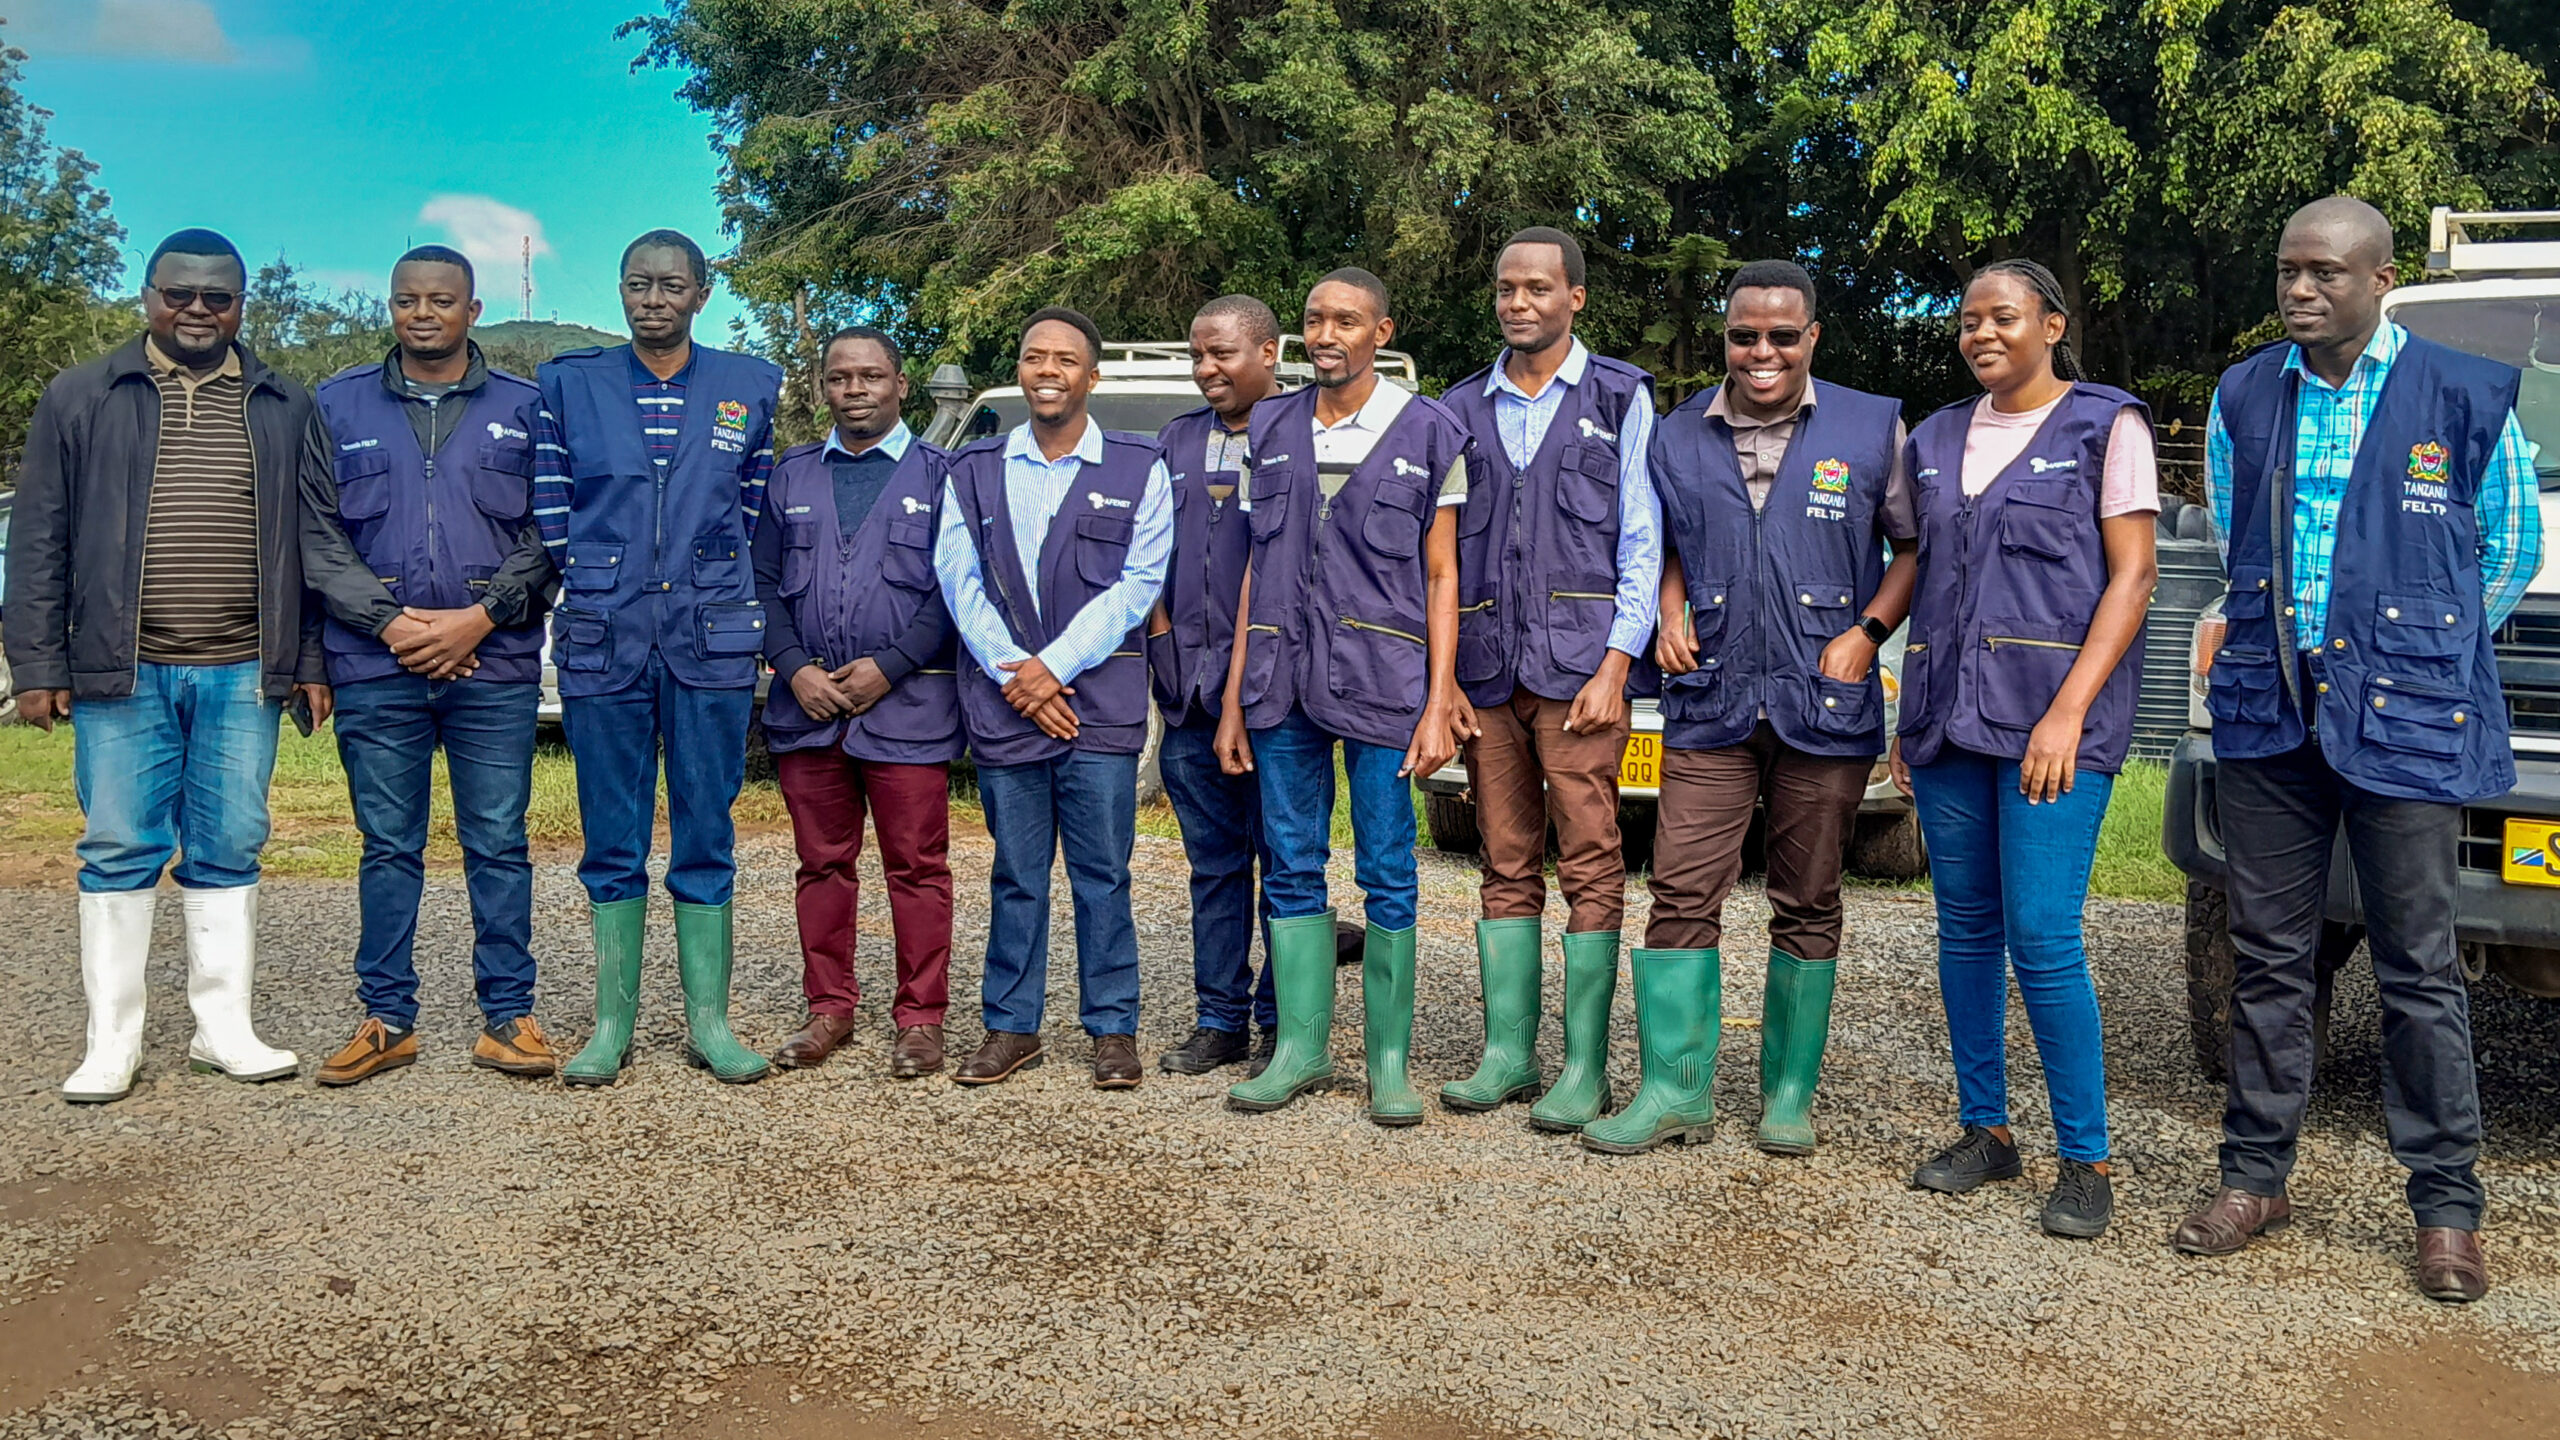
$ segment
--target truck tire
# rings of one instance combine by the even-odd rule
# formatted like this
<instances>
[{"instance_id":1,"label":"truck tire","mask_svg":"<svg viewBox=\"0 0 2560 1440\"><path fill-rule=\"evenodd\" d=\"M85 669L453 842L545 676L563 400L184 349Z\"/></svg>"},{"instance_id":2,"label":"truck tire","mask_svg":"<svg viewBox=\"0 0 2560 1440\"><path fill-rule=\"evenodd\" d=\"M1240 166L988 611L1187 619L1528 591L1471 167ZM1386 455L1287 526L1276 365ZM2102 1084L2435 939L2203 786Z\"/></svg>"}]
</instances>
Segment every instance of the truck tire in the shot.
<instances>
[{"instance_id":1,"label":"truck tire","mask_svg":"<svg viewBox=\"0 0 2560 1440\"><path fill-rule=\"evenodd\" d=\"M1154 804L1165 797L1165 789L1161 769L1161 748L1164 732L1163 718L1152 702L1148 711L1148 729L1139 760L1136 791L1137 803L1142 807Z\"/></svg>"},{"instance_id":2,"label":"truck tire","mask_svg":"<svg viewBox=\"0 0 2560 1440\"><path fill-rule=\"evenodd\" d=\"M1621 802L1619 816L1624 863L1629 875L1648 870L1654 857L1658 819L1658 803L1648 800L1634 799Z\"/></svg>"},{"instance_id":3,"label":"truck tire","mask_svg":"<svg viewBox=\"0 0 2560 1440\"><path fill-rule=\"evenodd\" d=\"M1425 818L1430 828L1432 847L1442 853L1471 856L1481 854L1481 838L1472 801L1464 797L1425 792Z\"/></svg>"},{"instance_id":4,"label":"truck tire","mask_svg":"<svg viewBox=\"0 0 2560 1440\"><path fill-rule=\"evenodd\" d=\"M2227 896L2223 890L2205 881L2190 879L2187 888L2185 943L2187 958L2189 1027L2198 1072L2207 1080L2226 1081L2231 997L2236 979L2236 961L2229 934Z\"/></svg>"},{"instance_id":5,"label":"truck tire","mask_svg":"<svg viewBox=\"0 0 2560 1440\"><path fill-rule=\"evenodd\" d=\"M1850 872L1865 878L1902 882L1915 880L1927 872L1927 850L1915 812L1907 810L1897 815L1858 816L1852 837L1848 859Z\"/></svg>"}]
</instances>

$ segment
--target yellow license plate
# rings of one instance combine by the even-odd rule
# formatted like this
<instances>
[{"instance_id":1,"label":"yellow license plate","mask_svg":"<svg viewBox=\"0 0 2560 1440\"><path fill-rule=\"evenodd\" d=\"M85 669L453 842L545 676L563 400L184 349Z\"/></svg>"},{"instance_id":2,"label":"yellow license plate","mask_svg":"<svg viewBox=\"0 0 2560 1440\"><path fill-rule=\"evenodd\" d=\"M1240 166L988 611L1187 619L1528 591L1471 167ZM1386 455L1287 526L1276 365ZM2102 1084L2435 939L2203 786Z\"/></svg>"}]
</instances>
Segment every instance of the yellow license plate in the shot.
<instances>
[{"instance_id":1,"label":"yellow license plate","mask_svg":"<svg viewBox=\"0 0 2560 1440\"><path fill-rule=\"evenodd\" d=\"M2560 821L2535 818L2508 817L2504 823L2502 862L2502 877L2508 884L2560 886Z\"/></svg>"},{"instance_id":2,"label":"yellow license plate","mask_svg":"<svg viewBox=\"0 0 2560 1440\"><path fill-rule=\"evenodd\" d=\"M1661 739L1658 734L1638 733L1630 736L1622 757L1620 783L1626 787L1658 788L1660 784ZM2560 875L2555 875L2550 883L2560 883Z\"/></svg>"}]
</instances>

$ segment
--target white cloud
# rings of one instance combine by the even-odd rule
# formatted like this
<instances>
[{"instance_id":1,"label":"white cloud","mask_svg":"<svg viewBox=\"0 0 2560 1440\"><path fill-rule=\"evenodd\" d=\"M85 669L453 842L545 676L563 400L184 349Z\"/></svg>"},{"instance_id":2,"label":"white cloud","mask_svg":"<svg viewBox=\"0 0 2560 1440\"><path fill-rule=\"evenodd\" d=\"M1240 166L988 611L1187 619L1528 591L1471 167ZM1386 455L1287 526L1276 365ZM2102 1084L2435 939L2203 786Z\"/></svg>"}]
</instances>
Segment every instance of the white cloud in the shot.
<instances>
[{"instance_id":1,"label":"white cloud","mask_svg":"<svg viewBox=\"0 0 2560 1440\"><path fill-rule=\"evenodd\" d=\"M228 65L242 57L208 0L20 0L11 7L9 39L34 53L71 53Z\"/></svg>"},{"instance_id":2,"label":"white cloud","mask_svg":"<svg viewBox=\"0 0 2560 1440\"><path fill-rule=\"evenodd\" d=\"M442 227L451 245L470 258L478 275L478 287L490 310L501 318L513 318L513 303L529 240L532 259L555 258L541 221L531 213L486 196L446 194L432 197L418 214L418 223Z\"/></svg>"}]
</instances>

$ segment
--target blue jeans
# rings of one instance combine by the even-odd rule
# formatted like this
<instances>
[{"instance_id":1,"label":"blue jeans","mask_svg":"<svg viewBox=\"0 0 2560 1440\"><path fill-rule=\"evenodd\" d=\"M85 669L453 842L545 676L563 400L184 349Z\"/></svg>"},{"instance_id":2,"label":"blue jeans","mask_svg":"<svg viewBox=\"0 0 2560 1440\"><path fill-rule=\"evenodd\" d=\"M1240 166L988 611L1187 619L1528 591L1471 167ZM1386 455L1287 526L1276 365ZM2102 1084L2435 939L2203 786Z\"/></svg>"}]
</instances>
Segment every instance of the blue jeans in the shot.
<instances>
[{"instance_id":1,"label":"blue jeans","mask_svg":"<svg viewBox=\"0 0 2560 1440\"><path fill-rule=\"evenodd\" d=\"M1251 962L1256 860L1269 873L1268 849L1262 842L1258 783L1252 775L1230 776L1222 771L1214 754L1215 718L1210 717L1164 730L1159 762L1166 793L1174 809L1189 862L1193 952L1199 1026L1229 1033L1241 1032L1249 1016L1266 1030L1277 1027L1276 1001L1268 961L1269 897L1262 901L1265 964L1257 981Z\"/></svg>"},{"instance_id":2,"label":"blue jeans","mask_svg":"<svg viewBox=\"0 0 2560 1440\"><path fill-rule=\"evenodd\" d=\"M1051 866L1064 840L1065 864L1072 892L1082 1025L1090 1035L1135 1035L1139 1003L1139 964L1131 905L1129 864L1134 841L1136 756L1071 751L1050 761L978 768L979 793L994 847L991 871L991 908L982 992L983 1023L989 1031L1035 1035L1042 1027L1047 989Z\"/></svg>"},{"instance_id":3,"label":"blue jeans","mask_svg":"<svg viewBox=\"0 0 2560 1440\"><path fill-rule=\"evenodd\" d=\"M585 842L579 875L593 902L602 904L643 897L647 890L647 859L653 834L660 749L663 741L671 837L666 886L674 901L721 906L732 898L734 877L732 809L743 782L746 736L753 703L753 688L696 688L674 679L655 650L634 684L609 694L563 699L564 728L573 754Z\"/></svg>"},{"instance_id":4,"label":"blue jeans","mask_svg":"<svg viewBox=\"0 0 2560 1440\"><path fill-rule=\"evenodd\" d=\"M1295 709L1278 725L1251 733L1266 839L1270 853L1265 882L1272 917L1292 918L1321 914L1328 906L1326 867L1331 851L1331 820L1336 791L1333 755L1336 738ZM1354 876L1363 892L1366 920L1378 928L1395 932L1415 926L1418 882L1414 850L1418 837L1410 783L1399 773L1405 751L1340 738L1354 835Z\"/></svg>"},{"instance_id":5,"label":"blue jeans","mask_svg":"<svg viewBox=\"0 0 2560 1440\"><path fill-rule=\"evenodd\" d=\"M281 706L264 698L260 662L208 667L138 662L133 694L119 699L78 701L74 715L75 791L86 818L86 833L77 846L79 890L96 893L150 889L177 854L176 882L189 889L229 889L257 883L260 853L270 834L267 796L278 744Z\"/></svg>"},{"instance_id":6,"label":"blue jeans","mask_svg":"<svg viewBox=\"0 0 2560 1440\"><path fill-rule=\"evenodd\" d=\"M2114 777L2079 769L2072 790L2054 802L2030 805L2019 789L2020 763L1948 747L1929 765L1911 767L1915 800L1927 847L1938 918L1940 977L1964 1125L1990 1127L2008 1125L2005 1049L2008 973L2012 965L2043 1065L2060 1156L2094 1164L2109 1158L2102 1039L2096 996L2083 945L2082 917L2097 840Z\"/></svg>"},{"instance_id":7,"label":"blue jeans","mask_svg":"<svg viewBox=\"0 0 2560 1440\"><path fill-rule=\"evenodd\" d=\"M337 686L334 726L363 846L358 881L361 924L355 958L360 1000L367 1013L398 1029L414 1028L418 1011L413 946L423 884L423 853L428 836L433 754L440 744L446 753L455 820L475 929L473 964L477 999L489 1027L531 1013L536 967L529 950L533 882L526 833L539 687L531 683L441 682L405 675Z\"/></svg>"}]
</instances>

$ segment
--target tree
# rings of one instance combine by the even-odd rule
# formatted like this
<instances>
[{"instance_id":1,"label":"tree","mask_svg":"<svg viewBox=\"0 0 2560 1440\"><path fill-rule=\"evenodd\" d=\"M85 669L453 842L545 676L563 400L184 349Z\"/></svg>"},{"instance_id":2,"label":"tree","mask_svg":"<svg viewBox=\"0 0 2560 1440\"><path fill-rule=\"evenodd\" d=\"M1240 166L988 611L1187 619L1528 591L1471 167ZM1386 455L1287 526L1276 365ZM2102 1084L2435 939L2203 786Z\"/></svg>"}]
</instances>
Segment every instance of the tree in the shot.
<instances>
[{"instance_id":1,"label":"tree","mask_svg":"<svg viewBox=\"0 0 2560 1440\"><path fill-rule=\"evenodd\" d=\"M0 334L9 337L0 347L0 473L14 475L34 406L46 383L61 369L106 350L130 333L128 316L96 303L94 296L115 282L121 269L118 247L125 233L113 218L108 195L94 184L97 167L76 151L54 147L46 137L50 113L26 102L18 86L25 53L0 43Z\"/></svg>"},{"instance_id":2,"label":"tree","mask_svg":"<svg viewBox=\"0 0 2560 1440\"><path fill-rule=\"evenodd\" d=\"M329 295L280 252L274 260L259 267L247 285L239 340L270 366L310 386L348 367L380 360L394 344L385 299L354 287Z\"/></svg>"}]
</instances>

